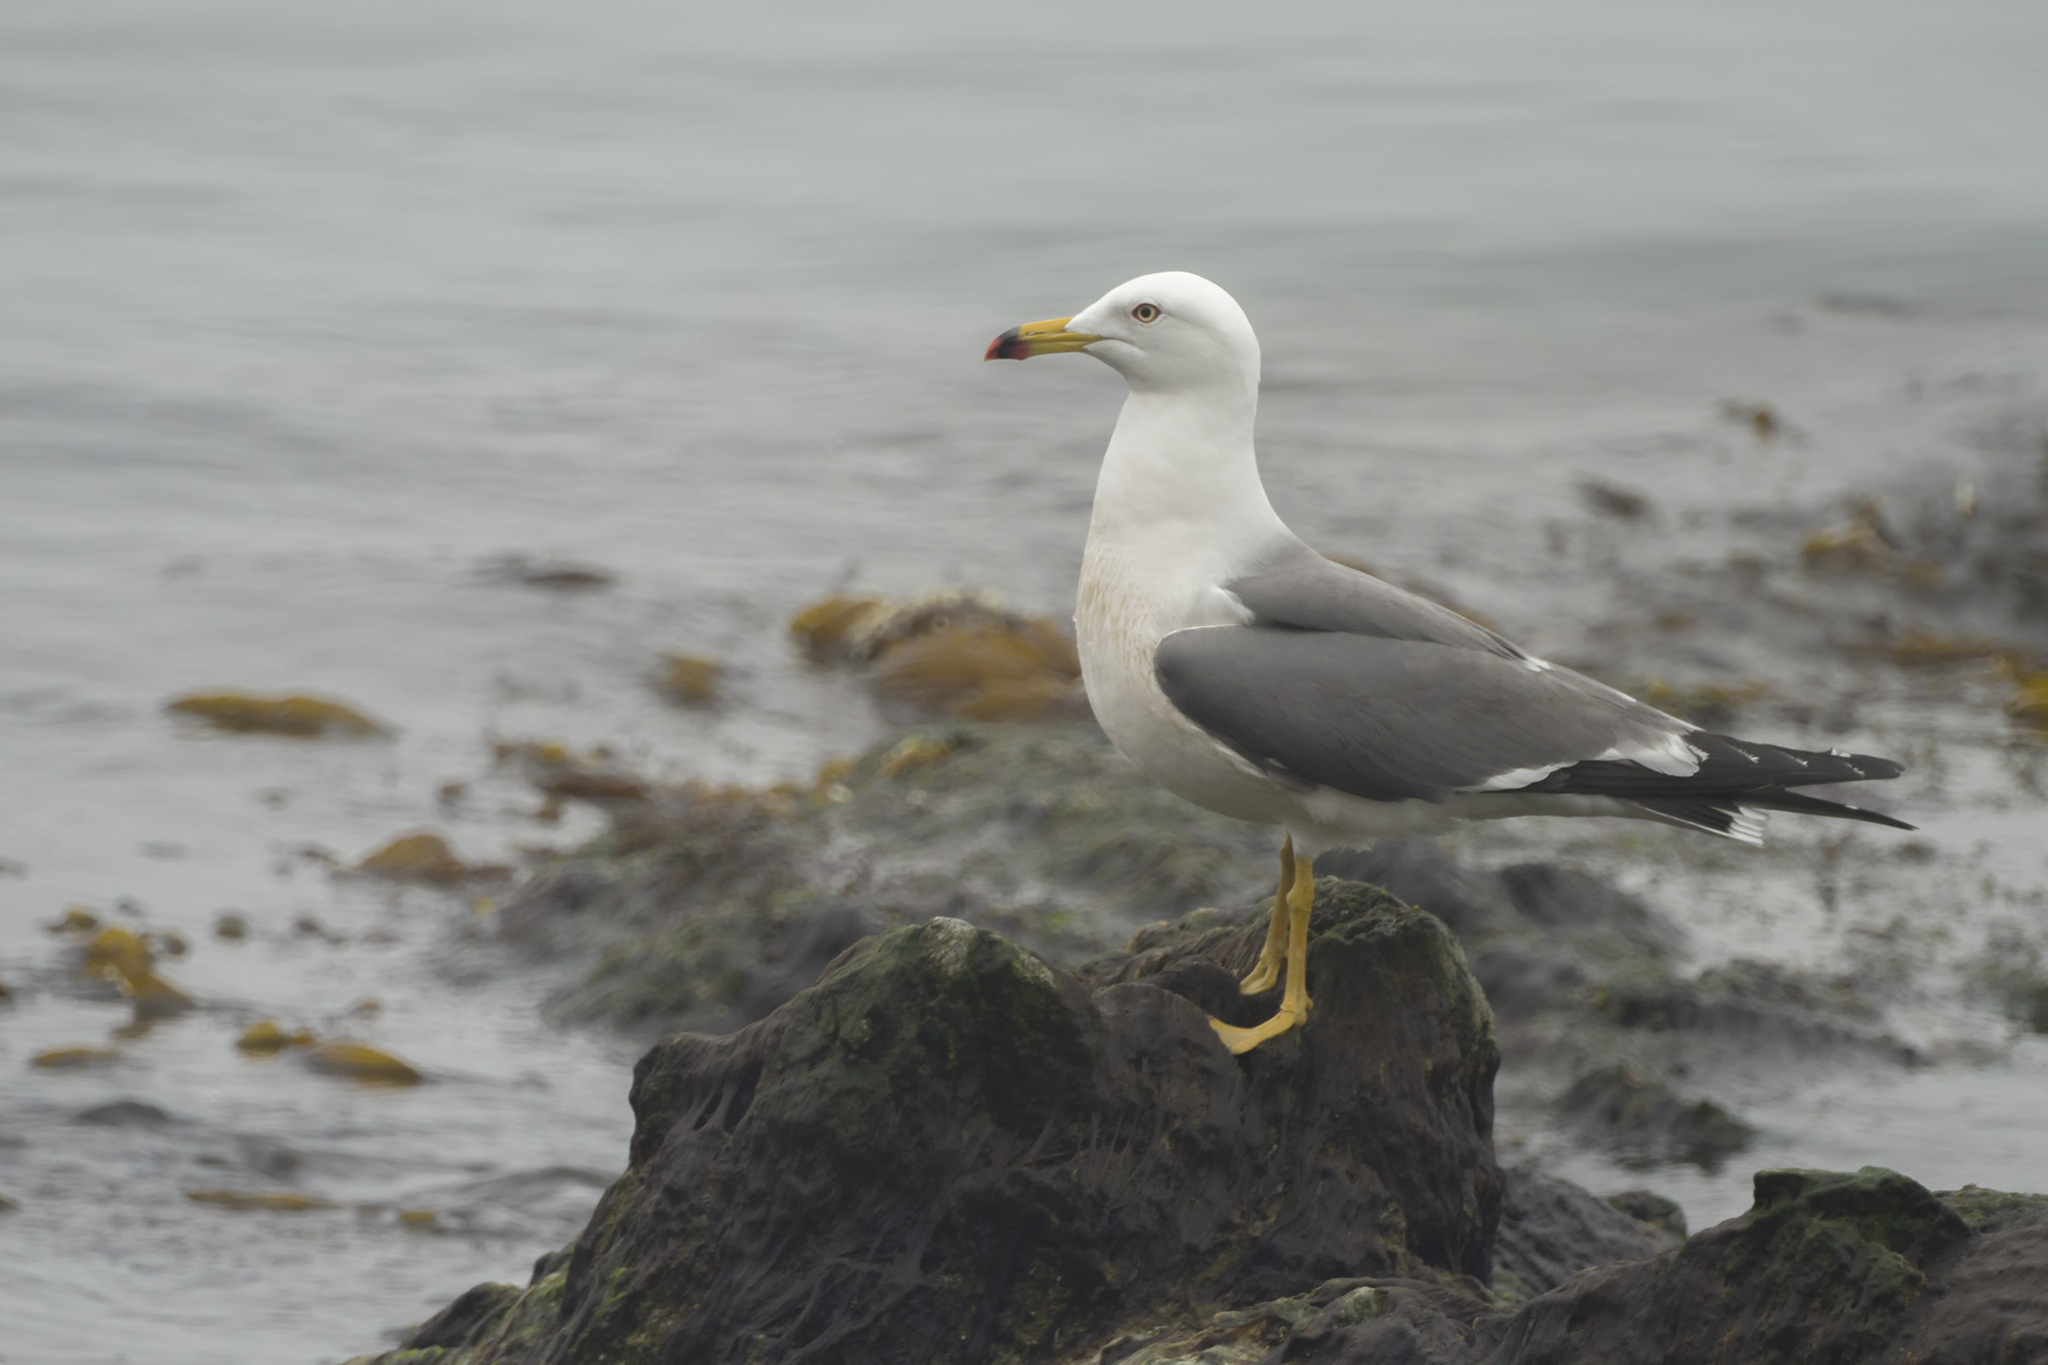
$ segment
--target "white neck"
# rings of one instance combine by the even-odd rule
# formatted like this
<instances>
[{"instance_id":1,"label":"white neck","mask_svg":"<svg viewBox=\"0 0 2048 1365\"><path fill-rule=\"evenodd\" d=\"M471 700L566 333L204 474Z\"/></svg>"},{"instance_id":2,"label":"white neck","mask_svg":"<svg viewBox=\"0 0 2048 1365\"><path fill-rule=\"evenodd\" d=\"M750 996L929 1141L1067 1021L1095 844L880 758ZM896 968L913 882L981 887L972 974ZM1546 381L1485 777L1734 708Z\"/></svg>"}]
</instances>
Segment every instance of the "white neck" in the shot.
<instances>
[{"instance_id":1,"label":"white neck","mask_svg":"<svg viewBox=\"0 0 2048 1365\"><path fill-rule=\"evenodd\" d=\"M1090 534L1127 538L1141 531L1178 538L1190 532L1205 533L1233 543L1286 532L1269 502L1258 473L1253 437L1257 398L1255 384L1236 391L1153 391L1134 387L1120 413L1098 476Z\"/></svg>"}]
</instances>

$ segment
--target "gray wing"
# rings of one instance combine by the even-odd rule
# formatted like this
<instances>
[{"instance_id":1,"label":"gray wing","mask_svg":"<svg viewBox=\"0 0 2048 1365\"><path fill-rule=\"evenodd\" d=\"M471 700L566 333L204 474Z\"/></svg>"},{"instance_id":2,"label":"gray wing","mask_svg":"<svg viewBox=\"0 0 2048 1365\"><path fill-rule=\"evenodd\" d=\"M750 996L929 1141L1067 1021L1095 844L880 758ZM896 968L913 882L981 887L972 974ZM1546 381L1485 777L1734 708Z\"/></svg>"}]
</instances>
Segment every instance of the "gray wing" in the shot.
<instances>
[{"instance_id":1,"label":"gray wing","mask_svg":"<svg viewBox=\"0 0 2048 1365\"><path fill-rule=\"evenodd\" d=\"M1497 634L1436 603L1400 589L1373 576L1326 559L1297 540L1275 551L1259 570L1223 585L1251 614L1251 623L1392 639L1428 642L1520 660L1527 655Z\"/></svg>"},{"instance_id":2,"label":"gray wing","mask_svg":"<svg viewBox=\"0 0 2048 1365\"><path fill-rule=\"evenodd\" d=\"M1390 636L1253 625L1199 627L1169 634L1155 650L1155 675L1166 697L1188 718L1257 766L1294 785L1327 787L1375 800L1421 799L1439 803L1462 791L1524 787L1583 760L1647 758L1669 772L1698 766L1684 740L1686 725L1580 675L1479 649Z\"/></svg>"},{"instance_id":3,"label":"gray wing","mask_svg":"<svg viewBox=\"0 0 2048 1365\"><path fill-rule=\"evenodd\" d=\"M1460 793L1506 790L1533 796L1602 796L1625 801L1681 823L1754 841L1761 827L1742 823L1746 809L1779 809L1912 828L1893 818L1790 791L1794 787L1899 776L1899 763L1870 756L1795 750L1701 731L1570 670L1465 644L1395 637L1382 616L1361 633L1283 625L1202 626L1166 635L1154 653L1155 676L1167 699L1188 719L1277 780L1299 789L1323 787L1374 800L1443 802Z\"/></svg>"}]
</instances>

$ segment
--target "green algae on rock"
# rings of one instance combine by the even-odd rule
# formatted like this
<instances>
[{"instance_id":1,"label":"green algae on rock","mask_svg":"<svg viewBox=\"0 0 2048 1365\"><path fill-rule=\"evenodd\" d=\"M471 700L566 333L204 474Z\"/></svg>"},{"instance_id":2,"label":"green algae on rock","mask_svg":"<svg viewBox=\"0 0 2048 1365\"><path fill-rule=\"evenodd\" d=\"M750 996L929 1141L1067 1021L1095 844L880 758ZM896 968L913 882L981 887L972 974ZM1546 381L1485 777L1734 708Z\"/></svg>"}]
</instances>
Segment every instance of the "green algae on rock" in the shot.
<instances>
[{"instance_id":1,"label":"green algae on rock","mask_svg":"<svg viewBox=\"0 0 2048 1365\"><path fill-rule=\"evenodd\" d=\"M1525 1173L1523 1193L1507 1201L1490 1146L1494 1019L1444 925L1372 888L1327 878L1317 889L1310 1026L1240 1060L1223 1053L1202 1017L1270 1009L1235 992L1264 935L1260 906L1155 924L1070 976L999 936L944 917L865 940L840 956L817 983L753 1026L725 1038L683 1034L655 1047L636 1070L631 1160L572 1249L541 1259L530 1286L480 1285L418 1330L381 1365L635 1365L639 1362L1056 1365L1318 1364L1531 1365L1966 1362L2035 1359L2048 1339L2048 1198L1973 1189L1937 1196L1895 1172L1762 1171L1751 1212L1686 1240L1663 1203L1633 1198L1622 1213L1567 1183ZM1497 1248L1510 1292L1484 1284Z\"/></svg>"},{"instance_id":2,"label":"green algae on rock","mask_svg":"<svg viewBox=\"0 0 2048 1365\"><path fill-rule=\"evenodd\" d=\"M1619 1360L1739 1365L1757 1362L1964 1362L2037 1360L2048 1337L2048 1198L1974 1191L1938 1196L1894 1171L1869 1166L1853 1174L1775 1169L1757 1173L1755 1202L1749 1213L1698 1234L1665 1257L1595 1270L1530 1303L1492 1333L1507 1358L1536 1365Z\"/></svg>"},{"instance_id":3,"label":"green algae on rock","mask_svg":"<svg viewBox=\"0 0 2048 1365\"><path fill-rule=\"evenodd\" d=\"M495 928L509 942L567 968L553 1010L650 1036L672 1028L726 1031L754 1021L807 985L837 953L865 934L946 914L998 931L1068 968L1121 945L1148 922L1270 892L1272 855L1265 831L1200 812L1146 781L1090 726L953 725L921 727L879 743L855 762L826 765L814 782L757 790L687 785L655 788L646 801L614 809L611 832L545 867L504 899ZM1548 863L1525 863L1494 871L1460 868L1434 840L1385 840L1373 850L1324 854L1318 870L1388 889L1438 916L1458 934L1499 1021L1510 1068L1505 1096L1533 1121L1556 1124L1554 1104L1578 1083L1625 1063L1645 1086L1663 1086L1680 1109L1695 1108L1755 1073L1759 1058L1780 1069L1844 1064L1911 1065L1913 1050L1883 1034L1881 1018L1850 982L1742 961L1686 976L1676 969L1687 936L1674 921L1594 876ZM1629 1162L1721 1161L1740 1144L1740 1114L1710 1126L1665 1123L1655 1105L1577 1105L1571 1125Z\"/></svg>"},{"instance_id":4,"label":"green algae on rock","mask_svg":"<svg viewBox=\"0 0 2048 1365\"><path fill-rule=\"evenodd\" d=\"M1218 991L1256 954L1264 923L1191 925L1071 977L998 935L946 917L867 939L767 1019L729 1037L681 1035L655 1047L636 1068L631 1159L562 1267L544 1261L525 1293L480 1286L458 1332L445 1313L384 1359L488 1363L831 1360L849 1365L1076 1359L1143 1322L1185 1326L1349 1272L1458 1283L1485 1272L1501 1178L1491 1156L1488 1087L1496 1060L1490 1017L1453 939L1433 919L1365 888L1329 884L1316 910L1315 1026L1242 1060L1223 1052L1195 999Z\"/></svg>"},{"instance_id":5,"label":"green algae on rock","mask_svg":"<svg viewBox=\"0 0 2048 1365\"><path fill-rule=\"evenodd\" d=\"M1760 1171L1754 1208L1670 1251L1593 1268L1508 1311L1446 1285L1387 1279L1330 1282L1308 1294L1217 1317L1202 1334L1158 1333L1108 1344L1097 1357L1069 1356L1060 1365L1112 1360L1162 1365L1284 1361L1316 1365L1699 1365L1974 1365L2041 1360L2048 1333L2048 1197L1975 1190L1935 1195L1895 1172L1869 1166L1856 1173ZM1241 1335L1246 1321L1264 1328L1256 1338Z\"/></svg>"}]
</instances>

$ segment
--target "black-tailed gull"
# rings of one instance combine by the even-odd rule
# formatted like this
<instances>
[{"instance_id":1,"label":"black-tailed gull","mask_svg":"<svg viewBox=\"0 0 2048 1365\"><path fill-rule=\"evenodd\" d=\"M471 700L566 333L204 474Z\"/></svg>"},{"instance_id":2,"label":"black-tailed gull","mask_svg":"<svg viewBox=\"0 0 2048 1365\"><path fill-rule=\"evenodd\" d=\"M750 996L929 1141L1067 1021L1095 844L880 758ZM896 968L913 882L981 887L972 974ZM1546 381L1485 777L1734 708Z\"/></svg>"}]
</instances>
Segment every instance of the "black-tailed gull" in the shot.
<instances>
[{"instance_id":1,"label":"black-tailed gull","mask_svg":"<svg viewBox=\"0 0 2048 1365\"><path fill-rule=\"evenodd\" d=\"M1240 1053L1307 1021L1306 948L1315 855L1330 848L1461 820L1537 814L1653 818L1760 845L1766 810L1784 810L1912 828L1890 817L1793 791L1794 787L1898 776L1902 766L1884 758L1796 750L1708 733L1571 670L1544 662L1457 613L1317 554L1287 528L1272 509L1256 467L1253 439L1261 350L1245 313L1224 289L1194 274L1168 272L1132 279L1075 316L1014 327L988 347L989 360L1083 351L1121 372L1130 388L1103 459L1084 556L1075 618L1084 683L1097 720L1118 749L1149 776L1188 801L1232 817L1285 828L1280 879L1263 954L1241 990L1259 994L1286 980L1274 1017L1249 1030L1211 1021L1230 1051Z\"/></svg>"}]
</instances>

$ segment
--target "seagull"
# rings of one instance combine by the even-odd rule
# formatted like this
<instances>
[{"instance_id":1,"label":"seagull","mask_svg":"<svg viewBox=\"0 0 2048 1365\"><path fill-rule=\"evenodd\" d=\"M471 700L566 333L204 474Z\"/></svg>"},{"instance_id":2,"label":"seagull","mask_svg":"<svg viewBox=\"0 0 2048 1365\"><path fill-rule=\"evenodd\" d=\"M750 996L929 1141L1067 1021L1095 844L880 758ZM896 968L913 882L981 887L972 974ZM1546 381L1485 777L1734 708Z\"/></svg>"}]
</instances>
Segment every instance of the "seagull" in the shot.
<instances>
[{"instance_id":1,"label":"seagull","mask_svg":"<svg viewBox=\"0 0 2048 1365\"><path fill-rule=\"evenodd\" d=\"M1080 576L1075 621L1084 686L1096 718L1117 749L1150 778L1195 806L1285 831L1267 938L1241 992L1260 995L1286 980L1275 1015L1248 1029L1210 1020L1226 1048L1239 1055L1308 1021L1307 935L1314 897L1313 860L1323 851L1385 836L1432 831L1452 822L1541 814L1654 819L1760 846L1767 810L1820 815L1913 829L1895 818L1799 792L1801 786L1898 777L1902 765L1879 757L1792 749L1708 732L1567 668L1546 662L1456 612L1316 553L1280 520L1261 483L1253 442L1261 352L1247 314L1223 288L1195 274L1166 271L1127 281L1075 316L1019 325L988 346L986 360L1085 352L1119 372L1130 388L1102 460Z\"/></svg>"}]
</instances>

